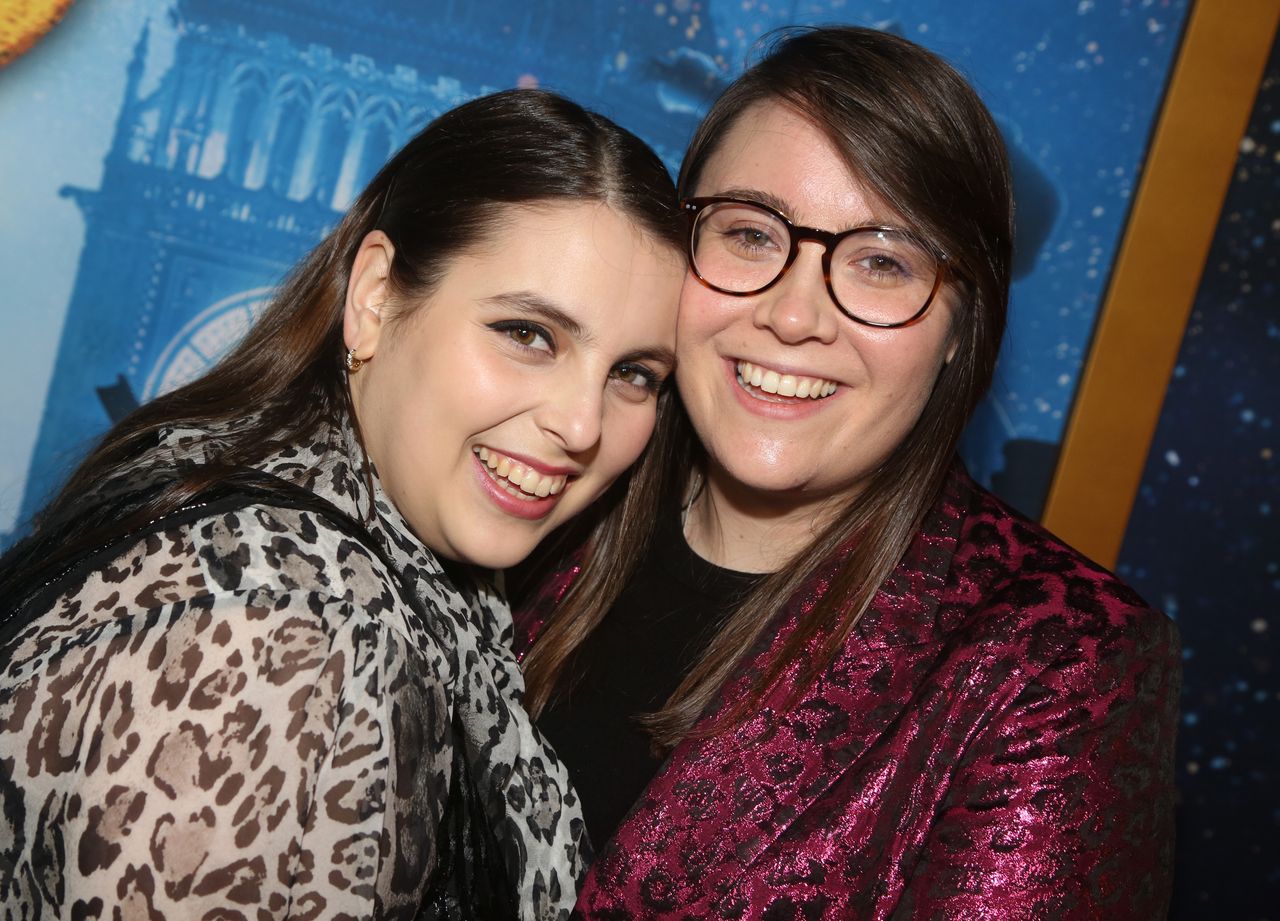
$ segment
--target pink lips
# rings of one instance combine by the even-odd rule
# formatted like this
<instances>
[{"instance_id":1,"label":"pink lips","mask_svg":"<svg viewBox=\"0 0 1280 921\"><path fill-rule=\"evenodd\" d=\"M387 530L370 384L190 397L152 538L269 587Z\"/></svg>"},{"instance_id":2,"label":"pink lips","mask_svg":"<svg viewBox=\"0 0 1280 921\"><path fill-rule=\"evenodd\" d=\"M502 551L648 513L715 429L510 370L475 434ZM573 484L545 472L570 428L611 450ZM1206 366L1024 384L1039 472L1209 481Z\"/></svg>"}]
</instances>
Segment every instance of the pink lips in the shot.
<instances>
[{"instance_id":1,"label":"pink lips","mask_svg":"<svg viewBox=\"0 0 1280 921\"><path fill-rule=\"evenodd\" d=\"M528 499L517 498L505 490L494 478L489 469L476 455L472 453L472 458L476 477L488 497L501 511L514 517L529 520L539 520L547 516L551 512L568 490L568 484L560 493L542 498L532 497ZM551 468L516 455L508 455L544 474L553 475L562 474L569 475L574 472L560 468Z\"/></svg>"},{"instance_id":2,"label":"pink lips","mask_svg":"<svg viewBox=\"0 0 1280 921\"><path fill-rule=\"evenodd\" d=\"M520 454L504 450L498 453L535 470L542 475L574 477L582 473L580 469L563 465L557 466L549 465L536 459Z\"/></svg>"},{"instance_id":3,"label":"pink lips","mask_svg":"<svg viewBox=\"0 0 1280 921\"><path fill-rule=\"evenodd\" d=\"M825 404L840 397L840 391L820 400L792 397L780 397L770 393L769 400L760 399L747 392L738 382L737 359L725 359L724 366L728 384L738 403L746 410L756 415L772 419L793 420L803 419L823 410Z\"/></svg>"}]
</instances>

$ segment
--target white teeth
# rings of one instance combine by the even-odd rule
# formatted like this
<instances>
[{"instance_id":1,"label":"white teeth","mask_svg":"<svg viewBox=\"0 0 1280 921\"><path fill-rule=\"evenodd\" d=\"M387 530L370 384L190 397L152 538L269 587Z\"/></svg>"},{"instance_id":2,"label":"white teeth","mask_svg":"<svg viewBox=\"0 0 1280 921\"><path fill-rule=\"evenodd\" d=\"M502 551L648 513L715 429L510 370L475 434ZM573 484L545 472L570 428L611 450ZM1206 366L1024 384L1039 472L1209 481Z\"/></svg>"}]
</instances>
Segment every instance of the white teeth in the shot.
<instances>
[{"instance_id":1,"label":"white teeth","mask_svg":"<svg viewBox=\"0 0 1280 921\"><path fill-rule=\"evenodd\" d=\"M531 501L560 493L564 488L568 479L566 475L544 475L530 467L486 447L478 446L472 450L487 468L492 478L510 494L518 498Z\"/></svg>"},{"instance_id":2,"label":"white teeth","mask_svg":"<svg viewBox=\"0 0 1280 921\"><path fill-rule=\"evenodd\" d=\"M820 399L834 394L839 387L836 383L825 379L786 374L763 368L746 361L738 361L736 365L738 378L741 385L757 388L767 393L785 397Z\"/></svg>"}]
</instances>

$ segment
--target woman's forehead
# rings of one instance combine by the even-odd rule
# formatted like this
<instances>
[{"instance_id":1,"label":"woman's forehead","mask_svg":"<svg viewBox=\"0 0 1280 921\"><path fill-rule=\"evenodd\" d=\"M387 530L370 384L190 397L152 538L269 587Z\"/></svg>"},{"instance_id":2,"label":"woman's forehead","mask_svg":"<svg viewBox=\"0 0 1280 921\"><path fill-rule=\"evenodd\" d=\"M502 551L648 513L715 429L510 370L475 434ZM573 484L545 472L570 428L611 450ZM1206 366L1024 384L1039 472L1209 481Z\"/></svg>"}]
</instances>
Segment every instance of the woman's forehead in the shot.
<instances>
[{"instance_id":1,"label":"woman's forehead","mask_svg":"<svg viewBox=\"0 0 1280 921\"><path fill-rule=\"evenodd\" d=\"M815 121L789 106L776 102L761 102L748 107L729 126L701 169L694 192L698 195L722 195L750 199L775 208L796 223L836 231L873 223L900 226L904 223L901 217L849 167L845 155Z\"/></svg>"}]
</instances>

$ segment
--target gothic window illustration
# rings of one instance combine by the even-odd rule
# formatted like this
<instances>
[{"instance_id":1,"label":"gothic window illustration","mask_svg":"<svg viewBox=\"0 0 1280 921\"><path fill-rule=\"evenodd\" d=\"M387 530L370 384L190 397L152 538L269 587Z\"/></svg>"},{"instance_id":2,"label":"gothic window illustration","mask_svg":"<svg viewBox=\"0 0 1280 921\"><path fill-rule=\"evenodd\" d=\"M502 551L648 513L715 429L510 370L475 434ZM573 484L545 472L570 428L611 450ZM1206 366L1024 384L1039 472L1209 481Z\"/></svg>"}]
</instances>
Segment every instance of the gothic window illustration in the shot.
<instances>
[{"instance_id":1,"label":"gothic window illustration","mask_svg":"<svg viewBox=\"0 0 1280 921\"><path fill-rule=\"evenodd\" d=\"M227 134L227 150L224 174L232 183L251 187L251 170L255 164L255 154L259 148L260 129L267 95L267 76L258 68L246 68L238 73L232 82L233 107Z\"/></svg>"},{"instance_id":2,"label":"gothic window illustration","mask_svg":"<svg viewBox=\"0 0 1280 921\"><path fill-rule=\"evenodd\" d=\"M337 92L322 101L319 116L319 126L311 185L311 197L318 203L328 207L336 207L334 198L346 156L354 109L354 99L349 92Z\"/></svg>"},{"instance_id":3,"label":"gothic window illustration","mask_svg":"<svg viewBox=\"0 0 1280 921\"><path fill-rule=\"evenodd\" d=\"M311 110L311 89L306 80L294 77L285 80L273 101L274 111L274 123L269 134L270 151L267 162L267 186L281 196L294 197L293 190L298 158Z\"/></svg>"},{"instance_id":4,"label":"gothic window illustration","mask_svg":"<svg viewBox=\"0 0 1280 921\"><path fill-rule=\"evenodd\" d=\"M368 108L363 116L359 158L353 193L364 187L376 174L378 170L389 158L401 141L395 127L399 117L395 106L389 100L377 99Z\"/></svg>"}]
</instances>

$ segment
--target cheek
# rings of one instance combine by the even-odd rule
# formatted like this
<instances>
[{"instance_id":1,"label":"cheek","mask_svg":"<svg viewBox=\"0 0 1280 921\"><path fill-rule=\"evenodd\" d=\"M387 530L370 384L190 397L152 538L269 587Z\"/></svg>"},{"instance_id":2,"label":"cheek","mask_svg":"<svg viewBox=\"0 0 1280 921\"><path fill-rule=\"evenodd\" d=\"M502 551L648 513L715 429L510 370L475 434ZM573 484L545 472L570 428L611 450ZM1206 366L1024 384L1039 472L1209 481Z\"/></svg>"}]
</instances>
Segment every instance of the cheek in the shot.
<instances>
[{"instance_id":1,"label":"cheek","mask_svg":"<svg viewBox=\"0 0 1280 921\"><path fill-rule=\"evenodd\" d=\"M373 442L383 447L379 467L392 480L388 487L403 497L407 490L430 492L441 475L465 456L466 439L506 418L520 397L520 381L512 381L512 370L467 339L451 336L451 348L431 348L412 338L397 344L377 385L367 391L361 424Z\"/></svg>"},{"instance_id":2,"label":"cheek","mask_svg":"<svg viewBox=\"0 0 1280 921\"><path fill-rule=\"evenodd\" d=\"M436 350L419 363L413 391L416 411L449 422L454 435L472 435L489 428L522 410L535 390L531 385L528 370L477 338L452 337L449 347Z\"/></svg>"},{"instance_id":3,"label":"cheek","mask_svg":"<svg viewBox=\"0 0 1280 921\"><path fill-rule=\"evenodd\" d=\"M598 465L601 475L611 480L618 476L637 460L647 444L652 433L656 418L656 408L652 400L644 405L626 406L611 412L606 421L602 439L602 448Z\"/></svg>"},{"instance_id":4,"label":"cheek","mask_svg":"<svg viewBox=\"0 0 1280 921\"><path fill-rule=\"evenodd\" d=\"M869 371L874 381L880 384L886 396L910 398L920 391L928 389L932 382L936 367L930 356L906 353L899 349L876 349L862 348L858 354Z\"/></svg>"},{"instance_id":5,"label":"cheek","mask_svg":"<svg viewBox=\"0 0 1280 921\"><path fill-rule=\"evenodd\" d=\"M951 344L949 312L940 304L940 309L927 315L923 323L901 329L881 329L861 326L853 327L849 343L850 350L856 354L872 376L884 389L909 400L917 394L930 392L945 361Z\"/></svg>"},{"instance_id":6,"label":"cheek","mask_svg":"<svg viewBox=\"0 0 1280 921\"><path fill-rule=\"evenodd\" d=\"M722 304L723 298L708 290L691 277L686 281L680 298L676 329L678 363L686 356L692 357L724 323L725 311Z\"/></svg>"},{"instance_id":7,"label":"cheek","mask_svg":"<svg viewBox=\"0 0 1280 921\"><path fill-rule=\"evenodd\" d=\"M937 350L927 349L921 354L905 355L884 355L878 367L871 358L872 375L879 373L881 382L879 403L883 421L898 439L903 436L915 426L933 390L942 367L944 355L941 345Z\"/></svg>"}]
</instances>

